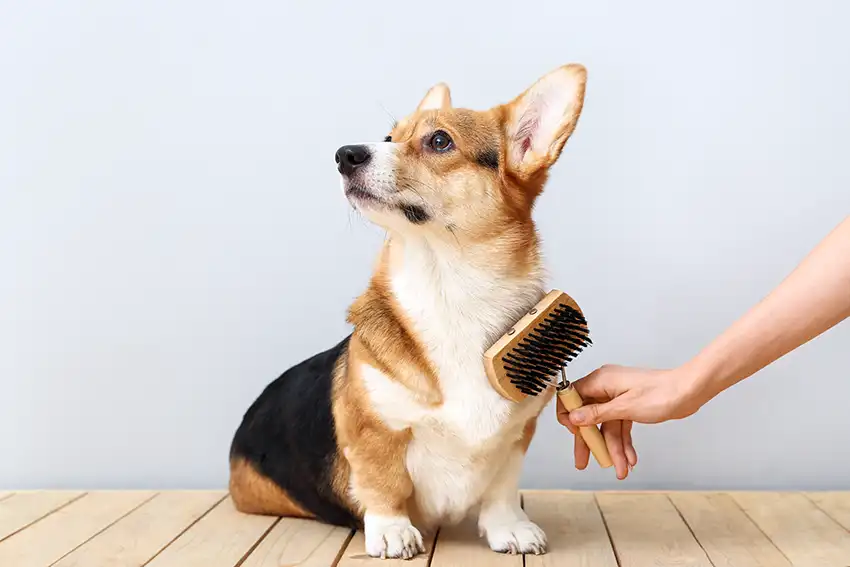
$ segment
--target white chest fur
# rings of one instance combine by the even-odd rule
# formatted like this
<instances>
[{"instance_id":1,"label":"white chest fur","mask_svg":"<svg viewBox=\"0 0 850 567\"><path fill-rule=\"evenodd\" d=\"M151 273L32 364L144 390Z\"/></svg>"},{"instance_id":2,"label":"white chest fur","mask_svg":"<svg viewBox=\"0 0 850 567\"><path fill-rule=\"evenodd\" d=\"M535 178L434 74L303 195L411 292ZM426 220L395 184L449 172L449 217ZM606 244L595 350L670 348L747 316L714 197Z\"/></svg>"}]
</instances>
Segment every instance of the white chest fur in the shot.
<instances>
[{"instance_id":1,"label":"white chest fur","mask_svg":"<svg viewBox=\"0 0 850 567\"><path fill-rule=\"evenodd\" d=\"M364 367L362 375L374 409L389 426L399 429L411 428L413 436L408 448L406 464L414 484L417 504L426 522L458 521L477 503L503 461L510 445L520 440L525 422L539 412L545 401L541 398L530 398L521 403L505 400L491 386L483 368L483 353L501 333L527 309L542 297L543 289L539 280L510 281L496 278L463 262L460 258L441 258L426 249L406 248L403 266L391 275L392 290L401 307L410 319L437 373L444 403L434 408L419 404L410 391L372 367Z\"/></svg>"}]
</instances>

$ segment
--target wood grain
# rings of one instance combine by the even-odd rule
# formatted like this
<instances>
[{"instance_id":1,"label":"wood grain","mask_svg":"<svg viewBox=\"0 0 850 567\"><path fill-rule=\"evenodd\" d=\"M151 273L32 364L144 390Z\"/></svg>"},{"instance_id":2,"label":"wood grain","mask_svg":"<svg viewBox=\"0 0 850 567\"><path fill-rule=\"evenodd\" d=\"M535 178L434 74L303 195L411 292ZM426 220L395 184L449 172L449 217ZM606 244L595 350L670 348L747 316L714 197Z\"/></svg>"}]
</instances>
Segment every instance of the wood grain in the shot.
<instances>
[{"instance_id":1,"label":"wood grain","mask_svg":"<svg viewBox=\"0 0 850 567\"><path fill-rule=\"evenodd\" d=\"M850 530L850 492L816 492L806 494L817 506L838 523L848 530Z\"/></svg>"},{"instance_id":2,"label":"wood grain","mask_svg":"<svg viewBox=\"0 0 850 567\"><path fill-rule=\"evenodd\" d=\"M375 566L437 567L693 567L850 567L850 492L794 493L633 493L600 493L529 491L523 494L524 506L531 519L548 532L549 553L539 556L513 556L492 552L477 531L474 517L457 527L447 527L428 543L428 552L410 561L371 559L365 554L362 535L351 536L349 530L306 520L247 515L237 512L224 492L98 492L83 493L73 492L17 492L0 501L0 525L14 532L0 542L0 567L140 567L146 563L152 567L361 567Z\"/></svg>"},{"instance_id":3,"label":"wood grain","mask_svg":"<svg viewBox=\"0 0 850 567\"><path fill-rule=\"evenodd\" d=\"M540 556L527 555L525 565L529 567L617 567L616 559L603 520L592 493L565 493L537 491L528 491L523 494L524 508L530 519L536 523L546 532L548 541L548 553Z\"/></svg>"},{"instance_id":4,"label":"wood grain","mask_svg":"<svg viewBox=\"0 0 850 567\"><path fill-rule=\"evenodd\" d=\"M672 502L678 509L714 565L741 567L791 567L791 563L747 516L730 495L713 493L679 493L670 495Z\"/></svg>"},{"instance_id":5,"label":"wood grain","mask_svg":"<svg viewBox=\"0 0 850 567\"><path fill-rule=\"evenodd\" d=\"M107 557L109 567L138 567L146 563L169 544L194 522L225 497L226 493L222 491L179 491L159 494L66 556L52 567L88 567L101 565Z\"/></svg>"},{"instance_id":6,"label":"wood grain","mask_svg":"<svg viewBox=\"0 0 850 567\"><path fill-rule=\"evenodd\" d=\"M597 500L606 522L621 567L712 567L705 553L667 496L660 494L598 494Z\"/></svg>"},{"instance_id":7,"label":"wood grain","mask_svg":"<svg viewBox=\"0 0 850 567\"><path fill-rule=\"evenodd\" d=\"M459 525L442 529L438 535L431 565L435 567L475 567L479 566L508 567L523 567L523 555L513 555L495 552L490 549L485 538L479 535L475 519L470 518Z\"/></svg>"},{"instance_id":8,"label":"wood grain","mask_svg":"<svg viewBox=\"0 0 850 567\"><path fill-rule=\"evenodd\" d=\"M263 537L278 520L276 517L242 514L236 510L230 496L220 503L151 561L147 567L235 567L260 542Z\"/></svg>"},{"instance_id":9,"label":"wood grain","mask_svg":"<svg viewBox=\"0 0 850 567\"><path fill-rule=\"evenodd\" d=\"M26 492L8 496L0 502L0 542L14 533L35 522L73 500L82 496L84 492L56 491L39 491L35 492Z\"/></svg>"},{"instance_id":10,"label":"wood grain","mask_svg":"<svg viewBox=\"0 0 850 567\"><path fill-rule=\"evenodd\" d=\"M309 520L293 518L282 518L274 527L240 567L274 567L287 566L310 567L327 567L335 564L336 559L341 556L343 550L352 535L350 530Z\"/></svg>"},{"instance_id":11,"label":"wood grain","mask_svg":"<svg viewBox=\"0 0 850 567\"><path fill-rule=\"evenodd\" d=\"M29 567L44 567L53 563L109 526L156 494L148 491L88 493L0 543L0 566Z\"/></svg>"},{"instance_id":12,"label":"wood grain","mask_svg":"<svg viewBox=\"0 0 850 567\"><path fill-rule=\"evenodd\" d=\"M800 493L764 493L733 493L733 497L747 514L785 555L795 567L847 567L850 563L850 533L832 519L810 500Z\"/></svg>"}]
</instances>

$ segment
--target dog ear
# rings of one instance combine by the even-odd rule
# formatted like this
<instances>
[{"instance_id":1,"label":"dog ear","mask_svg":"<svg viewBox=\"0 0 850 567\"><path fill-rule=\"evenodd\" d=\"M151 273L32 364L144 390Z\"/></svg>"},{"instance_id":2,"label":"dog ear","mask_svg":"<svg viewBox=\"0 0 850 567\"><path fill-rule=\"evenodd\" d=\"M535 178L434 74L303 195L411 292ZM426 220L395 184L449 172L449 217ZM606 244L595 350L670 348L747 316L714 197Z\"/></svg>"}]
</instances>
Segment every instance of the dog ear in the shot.
<instances>
[{"instance_id":1,"label":"dog ear","mask_svg":"<svg viewBox=\"0 0 850 567\"><path fill-rule=\"evenodd\" d=\"M417 107L417 111L438 110L443 110L451 108L451 99L449 87L444 83L438 83L429 90Z\"/></svg>"},{"instance_id":2,"label":"dog ear","mask_svg":"<svg viewBox=\"0 0 850 567\"><path fill-rule=\"evenodd\" d=\"M507 166L523 177L529 177L542 169L550 167L558 158L567 140L575 129L583 104L587 74L585 68L578 64L568 64L547 74L507 105L505 131L507 142Z\"/></svg>"}]
</instances>

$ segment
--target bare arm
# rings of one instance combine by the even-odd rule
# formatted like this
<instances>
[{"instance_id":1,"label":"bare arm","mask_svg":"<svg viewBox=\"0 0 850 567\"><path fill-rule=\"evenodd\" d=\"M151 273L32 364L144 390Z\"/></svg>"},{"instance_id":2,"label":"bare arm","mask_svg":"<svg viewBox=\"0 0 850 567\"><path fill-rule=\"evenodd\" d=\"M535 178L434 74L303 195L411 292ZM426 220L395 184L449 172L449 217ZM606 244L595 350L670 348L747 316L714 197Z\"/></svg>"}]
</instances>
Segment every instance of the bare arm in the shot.
<instances>
[{"instance_id":1,"label":"bare arm","mask_svg":"<svg viewBox=\"0 0 850 567\"><path fill-rule=\"evenodd\" d=\"M605 423L603 427L620 478L627 476L627 464L634 465L637 459L630 437L631 422L654 423L687 417L719 393L746 378L850 316L850 216L824 238L780 285L686 364L672 370L654 370L612 366L603 366L574 384L587 403L583 409L568 414L559 404L557 418L573 431L575 426ZM588 454L578 435L576 441L576 463L579 468L586 467Z\"/></svg>"},{"instance_id":2,"label":"bare arm","mask_svg":"<svg viewBox=\"0 0 850 567\"><path fill-rule=\"evenodd\" d=\"M708 346L686 366L698 377L698 384L703 390L706 401L724 390L749 376L829 329L850 315L850 217L848 217L823 240L777 288Z\"/></svg>"}]
</instances>

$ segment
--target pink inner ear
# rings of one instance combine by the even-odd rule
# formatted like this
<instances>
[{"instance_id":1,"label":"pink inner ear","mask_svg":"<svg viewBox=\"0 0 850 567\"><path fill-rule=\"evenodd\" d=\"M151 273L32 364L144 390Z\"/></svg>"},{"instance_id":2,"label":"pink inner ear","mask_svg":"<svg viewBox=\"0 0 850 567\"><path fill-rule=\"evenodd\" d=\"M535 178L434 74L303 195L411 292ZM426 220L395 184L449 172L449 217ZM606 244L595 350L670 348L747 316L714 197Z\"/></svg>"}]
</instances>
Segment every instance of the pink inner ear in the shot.
<instances>
[{"instance_id":1,"label":"pink inner ear","mask_svg":"<svg viewBox=\"0 0 850 567\"><path fill-rule=\"evenodd\" d=\"M521 122L514 138L518 142L520 150L518 153L520 161L532 146L533 141L532 139L534 134L538 128L539 120L536 116L524 118Z\"/></svg>"}]
</instances>

